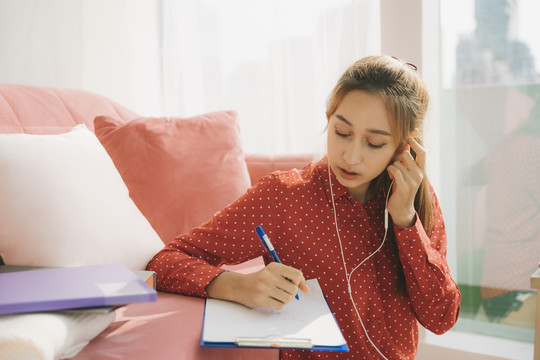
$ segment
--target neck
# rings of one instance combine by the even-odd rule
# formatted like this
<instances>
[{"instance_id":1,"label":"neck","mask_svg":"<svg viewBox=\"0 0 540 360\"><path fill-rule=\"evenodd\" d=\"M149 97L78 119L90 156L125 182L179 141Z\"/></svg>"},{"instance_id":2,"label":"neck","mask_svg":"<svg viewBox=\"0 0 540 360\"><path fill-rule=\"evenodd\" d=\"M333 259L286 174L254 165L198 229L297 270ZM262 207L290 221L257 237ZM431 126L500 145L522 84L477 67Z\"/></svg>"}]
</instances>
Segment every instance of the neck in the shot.
<instances>
[{"instance_id":1,"label":"neck","mask_svg":"<svg viewBox=\"0 0 540 360\"><path fill-rule=\"evenodd\" d=\"M370 184L366 184L368 185L361 187L363 188L358 188L354 189L348 188L347 189L353 198L363 205L367 202L372 199L374 195L372 190Z\"/></svg>"}]
</instances>

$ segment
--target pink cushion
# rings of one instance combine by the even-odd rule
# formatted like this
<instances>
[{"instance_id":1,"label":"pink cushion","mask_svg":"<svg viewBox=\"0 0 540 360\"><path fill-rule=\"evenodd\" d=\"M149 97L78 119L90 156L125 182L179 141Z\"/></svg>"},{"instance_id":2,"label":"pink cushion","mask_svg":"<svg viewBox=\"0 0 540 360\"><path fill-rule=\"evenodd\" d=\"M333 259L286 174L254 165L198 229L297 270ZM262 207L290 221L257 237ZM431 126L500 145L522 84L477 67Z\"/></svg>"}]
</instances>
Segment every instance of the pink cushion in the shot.
<instances>
[{"instance_id":1,"label":"pink cushion","mask_svg":"<svg viewBox=\"0 0 540 360\"><path fill-rule=\"evenodd\" d=\"M211 113L187 118L138 118L128 123L106 116L100 116L95 119L95 133L111 157L130 191L131 197L165 243L210 219L214 213L229 204L246 191L250 184L250 180L241 144L236 112L232 111Z\"/></svg>"}]
</instances>

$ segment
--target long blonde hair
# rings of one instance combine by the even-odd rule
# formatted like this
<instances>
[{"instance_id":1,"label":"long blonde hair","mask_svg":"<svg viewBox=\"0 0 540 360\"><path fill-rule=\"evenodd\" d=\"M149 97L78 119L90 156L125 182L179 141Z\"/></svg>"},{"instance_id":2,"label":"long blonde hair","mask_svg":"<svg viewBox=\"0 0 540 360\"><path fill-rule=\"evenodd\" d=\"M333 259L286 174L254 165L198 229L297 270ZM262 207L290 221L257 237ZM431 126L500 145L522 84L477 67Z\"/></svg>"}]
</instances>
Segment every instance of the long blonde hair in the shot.
<instances>
[{"instance_id":1,"label":"long blonde hair","mask_svg":"<svg viewBox=\"0 0 540 360\"><path fill-rule=\"evenodd\" d=\"M389 115L390 125L397 147L396 155L410 139L411 134L415 129L419 132L415 140L423 145L422 136L423 123L429 104L429 95L426 84L417 71L415 66L392 57L383 55L384 56L370 56L362 58L350 66L341 77L328 98L326 115L328 120L334 114L345 95L354 90L361 90L380 97L386 106ZM415 209L429 237L431 233L433 224L433 206L431 192L427 177L424 177L415 198ZM384 171L370 183L370 191L388 191L391 181L387 171ZM397 252L394 234L390 227L390 236ZM403 290L404 282L397 288Z\"/></svg>"}]
</instances>

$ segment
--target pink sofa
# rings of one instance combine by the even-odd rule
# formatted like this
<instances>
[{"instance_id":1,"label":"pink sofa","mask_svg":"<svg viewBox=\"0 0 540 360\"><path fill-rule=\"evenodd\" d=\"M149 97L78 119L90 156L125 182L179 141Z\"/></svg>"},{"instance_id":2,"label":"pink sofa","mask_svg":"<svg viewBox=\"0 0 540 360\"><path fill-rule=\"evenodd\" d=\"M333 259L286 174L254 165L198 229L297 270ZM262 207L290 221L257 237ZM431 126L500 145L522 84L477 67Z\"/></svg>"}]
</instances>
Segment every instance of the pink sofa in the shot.
<instances>
[{"instance_id":1,"label":"pink sofa","mask_svg":"<svg viewBox=\"0 0 540 360\"><path fill-rule=\"evenodd\" d=\"M74 359L261 359L276 359L278 355L277 350L259 349L229 349L201 348L199 344L201 331L204 303L203 299L174 294L158 293L158 299L156 303L131 304L116 310L116 320L104 331L87 345ZM89 92L78 90L20 85L0 84L0 134L22 133L37 134L58 134L68 132L77 124L85 124L90 130L94 131L94 117L101 115L113 117L126 123L139 116L132 111L102 96ZM245 159L251 182L272 171L301 167L313 158L310 154L271 156L246 154ZM232 270L245 271L252 271L261 266L261 262L256 260Z\"/></svg>"}]
</instances>

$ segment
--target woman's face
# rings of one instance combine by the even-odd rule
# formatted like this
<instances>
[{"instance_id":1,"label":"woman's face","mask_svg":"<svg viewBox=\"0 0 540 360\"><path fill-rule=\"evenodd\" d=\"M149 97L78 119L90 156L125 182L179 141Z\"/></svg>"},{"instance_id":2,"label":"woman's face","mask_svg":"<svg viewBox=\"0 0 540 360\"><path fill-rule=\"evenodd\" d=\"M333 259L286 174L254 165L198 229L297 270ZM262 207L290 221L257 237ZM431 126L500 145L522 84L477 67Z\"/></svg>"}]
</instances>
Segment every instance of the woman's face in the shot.
<instances>
[{"instance_id":1,"label":"woman's face","mask_svg":"<svg viewBox=\"0 0 540 360\"><path fill-rule=\"evenodd\" d=\"M329 164L337 179L343 186L347 188L354 198L363 203L367 200L366 197L370 182L385 170L391 161L397 149L391 129L386 108L381 98L364 91L353 90L344 97L334 113L329 118L327 147Z\"/></svg>"}]
</instances>

